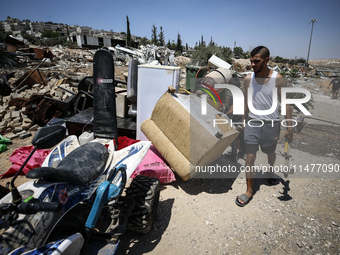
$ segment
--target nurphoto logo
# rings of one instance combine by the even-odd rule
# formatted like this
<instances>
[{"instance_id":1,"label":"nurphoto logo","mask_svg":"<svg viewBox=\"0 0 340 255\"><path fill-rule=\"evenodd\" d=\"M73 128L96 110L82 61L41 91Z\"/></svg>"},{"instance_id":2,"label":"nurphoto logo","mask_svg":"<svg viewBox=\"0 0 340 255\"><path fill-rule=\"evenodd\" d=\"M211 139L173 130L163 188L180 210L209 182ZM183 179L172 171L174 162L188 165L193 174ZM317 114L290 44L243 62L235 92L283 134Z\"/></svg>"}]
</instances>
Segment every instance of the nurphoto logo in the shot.
<instances>
[{"instance_id":1,"label":"nurphoto logo","mask_svg":"<svg viewBox=\"0 0 340 255\"><path fill-rule=\"evenodd\" d=\"M294 105L304 114L308 116L312 115L303 105L303 103L307 103L311 98L311 94L307 89L301 88L291 88L285 87L281 89L281 115L286 115L286 104ZM244 115L244 97L243 93L241 89L234 85L228 84L216 84L215 87L217 89L229 89L232 94L234 107L233 108L233 114L238 115ZM253 90L250 86L248 89L248 97L247 104L250 111L257 115L268 115L274 112L277 107L278 103L277 97L278 93L277 88L273 88L273 102L271 108L266 110L259 110L254 108L252 100ZM201 114L206 116L207 112L207 95L203 93L201 104ZM304 98L296 98L292 99L287 97L287 93L302 93L306 95ZM214 127L218 124L227 124L229 120L223 119L214 119L213 127ZM291 121L294 128L297 124L297 121L292 119L287 119L280 122L283 127L291 127L286 125L286 121ZM253 127L260 127L264 124L263 120L257 119L252 119L248 121L248 125L252 126L250 122L263 122L260 126L256 125ZM209 86L209 88L217 97L222 105L221 99L215 89ZM205 89L201 89L204 91L211 97L216 105L217 105L216 101L211 93ZM240 123L232 123L232 120L230 120L230 127L234 124L241 124L245 127L245 121ZM265 120L267 121L271 121L273 126L275 122L281 121L278 119Z\"/></svg>"}]
</instances>

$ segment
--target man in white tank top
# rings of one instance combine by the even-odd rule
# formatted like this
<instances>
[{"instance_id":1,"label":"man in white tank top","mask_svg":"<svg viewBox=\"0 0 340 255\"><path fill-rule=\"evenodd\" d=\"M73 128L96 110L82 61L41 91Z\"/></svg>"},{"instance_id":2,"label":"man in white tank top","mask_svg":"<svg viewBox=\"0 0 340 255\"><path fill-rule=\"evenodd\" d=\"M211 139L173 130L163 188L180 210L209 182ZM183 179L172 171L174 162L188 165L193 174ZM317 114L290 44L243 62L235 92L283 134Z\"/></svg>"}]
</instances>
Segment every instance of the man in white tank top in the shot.
<instances>
[{"instance_id":1,"label":"man in white tank top","mask_svg":"<svg viewBox=\"0 0 340 255\"><path fill-rule=\"evenodd\" d=\"M240 206L245 206L251 199L253 195L253 188L252 190L254 172L252 167L254 166L257 151L261 146L261 150L268 155L268 164L273 167L276 159L275 151L280 131L280 121L271 121L279 119L278 103L275 109L272 108L274 100L277 100L273 96L273 90L277 87L278 96L281 97L281 88L286 86L284 79L279 73L269 69L267 65L269 60L269 49L263 46L258 46L251 51L251 63L254 73L245 77L244 81L245 103L245 110L243 118L247 124L244 128L244 137L246 145L246 151L247 155L245 167L246 167L246 178L247 188L245 193L237 197L235 203ZM251 109L262 110L262 111L272 109L272 113L265 115L258 115L249 110L248 100L248 96L252 96L252 105ZM287 126L292 126L291 121L287 120L292 118L292 113L289 105L287 104L286 112ZM293 128L291 127L283 134L291 142L293 138ZM270 185L277 184L277 180L273 178L272 173L270 173L272 177L268 180ZM248 95L248 87L252 88L252 93ZM247 125L249 120L251 120L251 125Z\"/></svg>"}]
</instances>

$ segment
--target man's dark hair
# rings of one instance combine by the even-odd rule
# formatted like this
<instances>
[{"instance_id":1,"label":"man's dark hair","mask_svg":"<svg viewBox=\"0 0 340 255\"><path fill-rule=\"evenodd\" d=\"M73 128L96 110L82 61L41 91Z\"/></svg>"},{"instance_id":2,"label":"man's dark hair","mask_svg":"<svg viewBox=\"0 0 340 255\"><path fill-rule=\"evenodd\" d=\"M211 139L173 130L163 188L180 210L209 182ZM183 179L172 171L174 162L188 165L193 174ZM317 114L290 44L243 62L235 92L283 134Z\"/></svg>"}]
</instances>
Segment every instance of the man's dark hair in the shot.
<instances>
[{"instance_id":1,"label":"man's dark hair","mask_svg":"<svg viewBox=\"0 0 340 255\"><path fill-rule=\"evenodd\" d=\"M264 46L259 46L255 48L251 51L251 57L256 56L254 55L260 54L260 56L264 59L270 56L270 52L268 48Z\"/></svg>"}]
</instances>

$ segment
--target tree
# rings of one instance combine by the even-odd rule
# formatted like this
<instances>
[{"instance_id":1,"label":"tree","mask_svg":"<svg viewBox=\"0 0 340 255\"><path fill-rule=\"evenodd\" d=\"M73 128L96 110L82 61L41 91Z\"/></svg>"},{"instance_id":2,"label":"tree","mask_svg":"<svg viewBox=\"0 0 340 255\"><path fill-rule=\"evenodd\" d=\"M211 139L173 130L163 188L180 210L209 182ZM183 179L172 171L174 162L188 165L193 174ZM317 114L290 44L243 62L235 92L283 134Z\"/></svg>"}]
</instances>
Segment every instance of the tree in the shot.
<instances>
[{"instance_id":1,"label":"tree","mask_svg":"<svg viewBox=\"0 0 340 255\"><path fill-rule=\"evenodd\" d=\"M277 56L274 58L274 62L279 63L283 63L283 58L278 56Z\"/></svg>"},{"instance_id":2,"label":"tree","mask_svg":"<svg viewBox=\"0 0 340 255\"><path fill-rule=\"evenodd\" d=\"M206 64L211 57L211 56L215 54L218 57L231 64L232 62L232 58L231 60L232 55L232 51L231 48L227 47L220 47L215 44L215 45L210 46L206 46L202 45L198 46L195 52L193 52L192 57L192 59L198 59L203 60Z\"/></svg>"},{"instance_id":3,"label":"tree","mask_svg":"<svg viewBox=\"0 0 340 255\"><path fill-rule=\"evenodd\" d=\"M131 47L133 46L132 43L131 39L130 26L129 20L128 16L126 16L127 20L127 35L126 39L127 37L127 43L126 41L127 46Z\"/></svg>"},{"instance_id":4,"label":"tree","mask_svg":"<svg viewBox=\"0 0 340 255\"><path fill-rule=\"evenodd\" d=\"M248 51L243 53L243 58L245 59L249 59L251 56L251 51Z\"/></svg>"},{"instance_id":5,"label":"tree","mask_svg":"<svg viewBox=\"0 0 340 255\"><path fill-rule=\"evenodd\" d=\"M215 46L215 42L213 40L211 36L211 39L209 43L209 46Z\"/></svg>"},{"instance_id":6,"label":"tree","mask_svg":"<svg viewBox=\"0 0 340 255\"><path fill-rule=\"evenodd\" d=\"M60 37L60 34L56 31L48 30L44 30L44 32L42 32L42 36L44 37L51 38L55 38Z\"/></svg>"},{"instance_id":7,"label":"tree","mask_svg":"<svg viewBox=\"0 0 340 255\"><path fill-rule=\"evenodd\" d=\"M179 32L178 31L177 41L176 48L176 52L179 56L182 52L183 50L182 42Z\"/></svg>"},{"instance_id":8,"label":"tree","mask_svg":"<svg viewBox=\"0 0 340 255\"><path fill-rule=\"evenodd\" d=\"M158 40L157 39L157 26L156 28L155 24L153 24L151 32L152 32L151 37L151 42L156 45L157 45Z\"/></svg>"},{"instance_id":9,"label":"tree","mask_svg":"<svg viewBox=\"0 0 340 255\"><path fill-rule=\"evenodd\" d=\"M160 28L160 32L158 36L158 45L160 46L164 46L165 44L165 40L164 33L161 25Z\"/></svg>"},{"instance_id":10,"label":"tree","mask_svg":"<svg viewBox=\"0 0 340 255\"><path fill-rule=\"evenodd\" d=\"M144 38L140 38L139 45L146 45L151 43L151 41L146 38L148 37L142 37Z\"/></svg>"},{"instance_id":11,"label":"tree","mask_svg":"<svg viewBox=\"0 0 340 255\"><path fill-rule=\"evenodd\" d=\"M174 40L172 40L171 44L170 42L170 38L166 46L168 47L166 48L169 48L171 50L176 50L176 44Z\"/></svg>"},{"instance_id":12,"label":"tree","mask_svg":"<svg viewBox=\"0 0 340 255\"><path fill-rule=\"evenodd\" d=\"M206 44L205 41L203 39L203 35L201 35L201 39L200 46L204 46L205 48Z\"/></svg>"},{"instance_id":13,"label":"tree","mask_svg":"<svg viewBox=\"0 0 340 255\"><path fill-rule=\"evenodd\" d=\"M242 47L234 47L233 51L234 57L244 58L242 57L244 57L244 53Z\"/></svg>"}]
</instances>

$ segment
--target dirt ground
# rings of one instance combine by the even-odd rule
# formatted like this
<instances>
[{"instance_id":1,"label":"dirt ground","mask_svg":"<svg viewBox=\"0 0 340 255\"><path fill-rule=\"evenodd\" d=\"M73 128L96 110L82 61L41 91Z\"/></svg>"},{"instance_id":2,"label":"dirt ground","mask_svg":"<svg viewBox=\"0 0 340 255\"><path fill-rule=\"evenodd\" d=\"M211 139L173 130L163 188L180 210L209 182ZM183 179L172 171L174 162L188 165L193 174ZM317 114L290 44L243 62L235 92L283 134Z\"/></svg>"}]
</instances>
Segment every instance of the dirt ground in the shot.
<instances>
[{"instance_id":1,"label":"dirt ground","mask_svg":"<svg viewBox=\"0 0 340 255\"><path fill-rule=\"evenodd\" d=\"M253 199L243 209L235 204L236 197L246 191L245 174L239 171L240 167L245 161L240 158L237 163L231 162L227 152L216 161L220 164L237 166L238 172L220 176L212 175L207 178L194 178L186 182L176 175L177 180L170 184L162 185L157 217L152 230L147 234L128 233L122 237L117 253L122 254L255 254L340 254L340 171L336 172L340 165L340 125L335 125L321 120L340 123L340 100L330 100L329 78L311 79L305 80L301 78L298 85L310 89L315 101L311 116L322 120L306 119L301 133L295 134L291 147L292 163L299 171L285 179L282 173L276 173L281 183L273 186L269 185L263 174L264 170L256 174ZM16 148L29 145L32 137L23 140L15 139L8 149L0 154L1 173L5 172L11 165L8 158ZM284 139L282 139L283 130L276 150L277 158L276 165L284 165L284 160L280 153L284 151ZM266 156L261 152L257 155L256 165L266 165ZM306 167L310 168L319 165L326 168L324 172L306 172ZM16 181L18 185L28 179L21 177ZM11 178L0 180L0 184L4 186Z\"/></svg>"}]
</instances>

